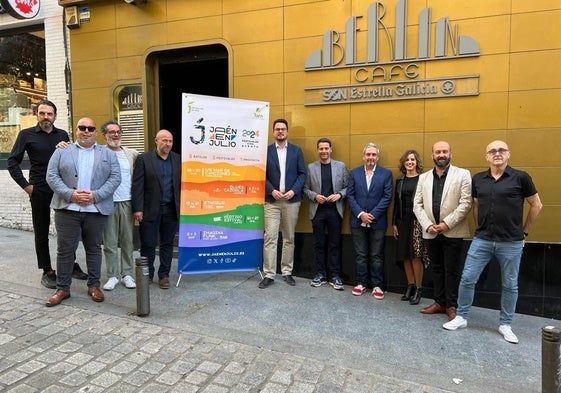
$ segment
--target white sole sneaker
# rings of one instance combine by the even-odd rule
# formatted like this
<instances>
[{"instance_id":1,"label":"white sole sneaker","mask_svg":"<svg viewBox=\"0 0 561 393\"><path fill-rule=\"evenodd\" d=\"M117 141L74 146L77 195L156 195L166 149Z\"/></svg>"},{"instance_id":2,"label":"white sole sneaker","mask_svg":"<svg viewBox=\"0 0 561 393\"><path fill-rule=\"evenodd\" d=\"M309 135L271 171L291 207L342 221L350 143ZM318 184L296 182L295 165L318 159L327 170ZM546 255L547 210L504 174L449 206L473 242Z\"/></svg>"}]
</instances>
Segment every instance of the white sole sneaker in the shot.
<instances>
[{"instance_id":1,"label":"white sole sneaker","mask_svg":"<svg viewBox=\"0 0 561 393\"><path fill-rule=\"evenodd\" d=\"M467 326L467 320L460 316L456 316L454 319L448 322L443 324L443 328L447 330L453 331L462 328L466 328Z\"/></svg>"},{"instance_id":2,"label":"white sole sneaker","mask_svg":"<svg viewBox=\"0 0 561 393\"><path fill-rule=\"evenodd\" d=\"M105 285L104 284L103 289L109 291L114 289L119 282L119 281L116 277L113 277L109 278Z\"/></svg>"},{"instance_id":3,"label":"white sole sneaker","mask_svg":"<svg viewBox=\"0 0 561 393\"><path fill-rule=\"evenodd\" d=\"M498 329L499 332L507 342L515 344L518 344L519 341L517 337L512 331L510 325L500 325Z\"/></svg>"}]
</instances>

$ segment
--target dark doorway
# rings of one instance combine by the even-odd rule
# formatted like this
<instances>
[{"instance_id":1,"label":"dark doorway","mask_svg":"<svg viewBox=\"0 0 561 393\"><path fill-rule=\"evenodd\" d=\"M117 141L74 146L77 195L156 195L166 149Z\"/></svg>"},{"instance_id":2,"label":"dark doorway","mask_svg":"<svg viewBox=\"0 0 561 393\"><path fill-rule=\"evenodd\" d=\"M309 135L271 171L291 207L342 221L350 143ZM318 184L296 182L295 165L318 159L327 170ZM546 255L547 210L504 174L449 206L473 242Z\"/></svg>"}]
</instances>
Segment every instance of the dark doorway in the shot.
<instances>
[{"instance_id":1,"label":"dark doorway","mask_svg":"<svg viewBox=\"0 0 561 393\"><path fill-rule=\"evenodd\" d=\"M168 129L174 136L173 150L181 155L181 93L188 93L224 97L228 97L229 93L228 66L228 54L226 48L221 45L210 45L206 46L170 50L158 53L160 112L159 124L161 129Z\"/></svg>"}]
</instances>

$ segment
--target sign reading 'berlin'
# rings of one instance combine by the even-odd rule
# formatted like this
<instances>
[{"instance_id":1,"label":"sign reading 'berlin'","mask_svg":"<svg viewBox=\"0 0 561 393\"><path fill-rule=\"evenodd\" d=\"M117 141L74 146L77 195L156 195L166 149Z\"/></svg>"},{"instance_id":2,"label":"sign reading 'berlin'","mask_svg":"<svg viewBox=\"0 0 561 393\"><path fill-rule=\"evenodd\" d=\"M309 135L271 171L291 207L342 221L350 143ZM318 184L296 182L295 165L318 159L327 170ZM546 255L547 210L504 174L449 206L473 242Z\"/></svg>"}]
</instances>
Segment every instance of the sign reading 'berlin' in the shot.
<instances>
[{"instance_id":1,"label":"sign reading 'berlin'","mask_svg":"<svg viewBox=\"0 0 561 393\"><path fill-rule=\"evenodd\" d=\"M357 47L360 16L352 16L346 21L344 45L341 41L341 34L335 30L329 30L323 36L322 48L311 53L305 64L305 71L321 71L346 68L351 69L354 82L349 84L318 86L305 88L305 105L316 105L444 97L471 96L479 94L479 75L458 75L427 77L421 66L429 61L446 60L469 57L478 57L480 53L478 43L469 36L459 35L457 25L452 25L446 16L436 20L434 35L434 50L431 54L431 7L424 8L420 11L416 48L408 48L407 35L408 31L407 20L408 0L399 0L396 5L395 30L393 38L384 20L386 8L382 2L372 3L367 10L366 60L358 60L357 55ZM382 48L389 52L389 60L380 61L380 52ZM407 56L416 49L416 57Z\"/></svg>"}]
</instances>

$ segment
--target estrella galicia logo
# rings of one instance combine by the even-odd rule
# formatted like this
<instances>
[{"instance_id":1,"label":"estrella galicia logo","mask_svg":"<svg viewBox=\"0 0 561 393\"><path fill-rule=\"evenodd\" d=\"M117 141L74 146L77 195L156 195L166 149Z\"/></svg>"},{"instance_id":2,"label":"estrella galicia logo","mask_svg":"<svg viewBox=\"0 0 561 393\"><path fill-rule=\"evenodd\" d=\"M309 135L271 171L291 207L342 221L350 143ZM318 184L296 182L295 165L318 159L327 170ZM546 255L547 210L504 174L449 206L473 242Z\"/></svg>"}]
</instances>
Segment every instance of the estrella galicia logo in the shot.
<instances>
[{"instance_id":1,"label":"estrella galicia logo","mask_svg":"<svg viewBox=\"0 0 561 393\"><path fill-rule=\"evenodd\" d=\"M194 127L195 130L200 130L200 138L201 139L197 140L192 136L190 136L190 139L192 143L197 145L203 143L205 139L205 125L201 124L204 119L205 118L200 118L193 127Z\"/></svg>"}]
</instances>

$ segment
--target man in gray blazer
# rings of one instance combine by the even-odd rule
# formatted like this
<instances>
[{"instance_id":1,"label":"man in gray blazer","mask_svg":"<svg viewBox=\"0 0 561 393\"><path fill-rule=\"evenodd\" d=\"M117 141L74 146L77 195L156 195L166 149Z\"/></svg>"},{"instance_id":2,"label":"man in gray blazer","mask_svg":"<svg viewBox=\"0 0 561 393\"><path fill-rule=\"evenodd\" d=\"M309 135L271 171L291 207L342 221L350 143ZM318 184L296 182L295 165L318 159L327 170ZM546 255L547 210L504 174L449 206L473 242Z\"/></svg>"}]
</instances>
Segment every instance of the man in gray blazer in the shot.
<instances>
[{"instance_id":1,"label":"man in gray blazer","mask_svg":"<svg viewBox=\"0 0 561 393\"><path fill-rule=\"evenodd\" d=\"M327 138L320 138L317 143L317 148L319 160L313 162L308 165L308 176L303 189L304 194L310 199L309 210L309 216L312 221L316 266L317 272L310 284L315 287L319 287L327 282L327 276L325 246L325 232L327 229L328 241L328 265L331 285L337 290L343 290L344 286L340 277L341 263L340 249L341 233L341 224L344 212L344 199L346 195L348 177L348 173L344 163L331 158L332 148L331 140Z\"/></svg>"},{"instance_id":2,"label":"man in gray blazer","mask_svg":"<svg viewBox=\"0 0 561 393\"><path fill-rule=\"evenodd\" d=\"M456 167L450 164L452 155L450 144L442 140L434 144L432 150L432 158L435 164L433 169L420 175L416 191L413 210L423 230L423 238L428 240L428 251L433 271L434 291L434 303L421 309L420 312L425 314L446 313L449 320L453 320L456 316L458 289L463 267L461 256L463 238L470 236L467 218L472 206L471 195L471 176L468 170Z\"/></svg>"},{"instance_id":3,"label":"man in gray blazer","mask_svg":"<svg viewBox=\"0 0 561 393\"><path fill-rule=\"evenodd\" d=\"M113 194L121 182L120 168L116 155L104 146L96 144L96 124L91 118L80 118L76 128L76 142L65 149L56 149L48 164L46 181L54 193L51 206L55 211L55 225L57 232L57 290L46 302L47 307L55 306L70 297L70 288L75 254L79 241L82 240L86 253L88 295L96 302L104 301L104 296L99 287L100 281L102 257L101 253L102 233L107 221L107 217L113 213Z\"/></svg>"}]
</instances>

